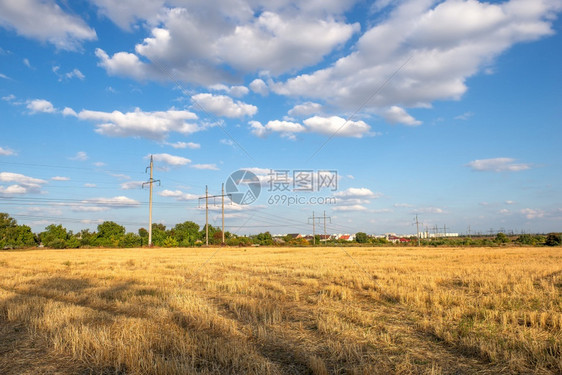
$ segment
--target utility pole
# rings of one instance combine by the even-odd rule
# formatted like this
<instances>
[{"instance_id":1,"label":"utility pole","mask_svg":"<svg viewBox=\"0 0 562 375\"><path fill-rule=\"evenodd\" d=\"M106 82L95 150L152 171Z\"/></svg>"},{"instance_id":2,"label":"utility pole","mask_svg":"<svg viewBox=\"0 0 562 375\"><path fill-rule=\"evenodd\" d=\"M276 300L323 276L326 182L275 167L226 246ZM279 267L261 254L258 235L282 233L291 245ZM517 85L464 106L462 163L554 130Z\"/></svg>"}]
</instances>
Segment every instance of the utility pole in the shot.
<instances>
[{"instance_id":1,"label":"utility pole","mask_svg":"<svg viewBox=\"0 0 562 375\"><path fill-rule=\"evenodd\" d=\"M323 214L324 233L324 241L327 241L328 237L327 238L326 222L327 218L331 224L331 217L327 217L326 214L325 210Z\"/></svg>"},{"instance_id":2,"label":"utility pole","mask_svg":"<svg viewBox=\"0 0 562 375\"><path fill-rule=\"evenodd\" d=\"M447 237L446 226L446 224L444 224L444 237Z\"/></svg>"},{"instance_id":3,"label":"utility pole","mask_svg":"<svg viewBox=\"0 0 562 375\"><path fill-rule=\"evenodd\" d=\"M469 224L468 229L468 237L471 237L471 227Z\"/></svg>"},{"instance_id":4,"label":"utility pole","mask_svg":"<svg viewBox=\"0 0 562 375\"><path fill-rule=\"evenodd\" d=\"M418 246L420 246L421 245L420 238L419 226L418 215L416 214L415 218L417 233L418 242Z\"/></svg>"},{"instance_id":5,"label":"utility pole","mask_svg":"<svg viewBox=\"0 0 562 375\"><path fill-rule=\"evenodd\" d=\"M208 247L208 210L209 206L208 202L209 198L213 198L214 205L217 206L214 199L218 197L222 197L222 244L226 243L225 242L224 219L224 197L227 196L231 197L231 194L224 194L224 184L222 184L222 193L218 195L214 195L210 196L208 193L208 186L206 186L205 196L199 197L199 201L205 198L205 207L206 213L205 211L206 223L206 244Z\"/></svg>"},{"instance_id":6,"label":"utility pole","mask_svg":"<svg viewBox=\"0 0 562 375\"><path fill-rule=\"evenodd\" d=\"M224 184L223 182L221 191L222 205L222 240L221 244L223 245L225 244L225 240L224 221L224 195L225 197L224 190Z\"/></svg>"},{"instance_id":7,"label":"utility pole","mask_svg":"<svg viewBox=\"0 0 562 375\"><path fill-rule=\"evenodd\" d=\"M207 247L209 243L208 242L208 187L206 184L205 199L206 218L206 245Z\"/></svg>"},{"instance_id":8,"label":"utility pole","mask_svg":"<svg viewBox=\"0 0 562 375\"><path fill-rule=\"evenodd\" d=\"M148 232L149 236L148 241L148 247L152 246L152 197L153 183L158 182L158 183L160 187L160 180L154 180L153 177L153 157L151 154L150 161L150 165L145 170L145 174L148 169L150 169L150 178L148 182L143 183L141 187L144 188L144 185L147 184L149 185L149 225Z\"/></svg>"},{"instance_id":9,"label":"utility pole","mask_svg":"<svg viewBox=\"0 0 562 375\"><path fill-rule=\"evenodd\" d=\"M316 220L321 218L317 217L316 217L314 212L313 210L313 214L311 218L309 218L309 221L312 220L313 230L313 245L315 245L315 228Z\"/></svg>"}]
</instances>

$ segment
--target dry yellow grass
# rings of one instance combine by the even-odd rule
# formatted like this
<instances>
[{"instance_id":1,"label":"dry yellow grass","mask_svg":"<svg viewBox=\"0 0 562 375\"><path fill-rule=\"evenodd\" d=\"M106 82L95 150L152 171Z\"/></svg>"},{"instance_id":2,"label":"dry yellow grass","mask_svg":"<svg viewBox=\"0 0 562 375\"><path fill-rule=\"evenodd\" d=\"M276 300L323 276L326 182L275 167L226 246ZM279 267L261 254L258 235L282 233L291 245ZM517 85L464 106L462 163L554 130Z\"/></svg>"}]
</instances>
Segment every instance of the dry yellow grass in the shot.
<instances>
[{"instance_id":1,"label":"dry yellow grass","mask_svg":"<svg viewBox=\"0 0 562 375\"><path fill-rule=\"evenodd\" d=\"M0 253L0 373L178 374L469 374L524 373L551 374L562 373L562 255L558 249L542 248L447 249L387 248L239 248L211 249L44 250Z\"/></svg>"}]
</instances>

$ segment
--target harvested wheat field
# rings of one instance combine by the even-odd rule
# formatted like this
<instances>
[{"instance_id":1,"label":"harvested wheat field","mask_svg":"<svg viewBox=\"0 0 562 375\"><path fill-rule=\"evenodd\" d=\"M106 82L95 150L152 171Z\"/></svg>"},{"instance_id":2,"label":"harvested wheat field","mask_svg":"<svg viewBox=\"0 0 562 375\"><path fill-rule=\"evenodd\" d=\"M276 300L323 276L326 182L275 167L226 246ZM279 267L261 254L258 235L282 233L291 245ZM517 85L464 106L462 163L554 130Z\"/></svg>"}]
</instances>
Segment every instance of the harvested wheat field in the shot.
<instances>
[{"instance_id":1,"label":"harvested wheat field","mask_svg":"<svg viewBox=\"0 0 562 375\"><path fill-rule=\"evenodd\" d=\"M0 253L0 374L435 374L473 374L522 373L551 374L562 373L562 255L559 249L545 248L328 248L237 248L41 250Z\"/></svg>"}]
</instances>

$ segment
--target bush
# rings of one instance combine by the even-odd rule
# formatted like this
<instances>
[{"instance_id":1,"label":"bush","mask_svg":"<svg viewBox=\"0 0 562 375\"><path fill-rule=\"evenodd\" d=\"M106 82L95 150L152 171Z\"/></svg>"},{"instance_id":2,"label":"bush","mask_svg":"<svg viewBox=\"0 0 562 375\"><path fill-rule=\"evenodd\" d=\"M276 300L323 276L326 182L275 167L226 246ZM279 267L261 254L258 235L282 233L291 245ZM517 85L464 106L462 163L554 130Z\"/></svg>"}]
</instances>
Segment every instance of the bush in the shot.
<instances>
[{"instance_id":1,"label":"bush","mask_svg":"<svg viewBox=\"0 0 562 375\"><path fill-rule=\"evenodd\" d=\"M548 246L560 246L562 243L562 234L560 233L549 233L546 238L545 245Z\"/></svg>"}]
</instances>

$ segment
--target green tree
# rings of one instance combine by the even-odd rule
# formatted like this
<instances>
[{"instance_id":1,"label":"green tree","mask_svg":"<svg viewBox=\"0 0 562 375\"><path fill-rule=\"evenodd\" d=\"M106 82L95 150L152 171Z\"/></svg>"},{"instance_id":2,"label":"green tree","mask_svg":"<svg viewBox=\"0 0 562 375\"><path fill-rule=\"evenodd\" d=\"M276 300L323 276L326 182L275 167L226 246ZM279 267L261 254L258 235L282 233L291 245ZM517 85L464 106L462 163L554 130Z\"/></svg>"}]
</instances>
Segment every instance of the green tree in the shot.
<instances>
[{"instance_id":1,"label":"green tree","mask_svg":"<svg viewBox=\"0 0 562 375\"><path fill-rule=\"evenodd\" d=\"M191 221L186 221L176 225L171 232L174 239L178 242L179 246L193 246L198 238L200 229L199 225Z\"/></svg>"},{"instance_id":2,"label":"green tree","mask_svg":"<svg viewBox=\"0 0 562 375\"><path fill-rule=\"evenodd\" d=\"M45 228L45 231L39 234L40 241L46 246L52 248L58 248L62 249L73 246L77 247L79 244L77 240L71 241L72 232L68 232L62 225L51 224Z\"/></svg>"},{"instance_id":3,"label":"green tree","mask_svg":"<svg viewBox=\"0 0 562 375\"><path fill-rule=\"evenodd\" d=\"M95 245L99 246L110 247L119 247L119 242L125 234L125 228L112 221L105 221L97 227L98 231L96 235Z\"/></svg>"},{"instance_id":4,"label":"green tree","mask_svg":"<svg viewBox=\"0 0 562 375\"><path fill-rule=\"evenodd\" d=\"M156 246L164 246L164 243L167 237L168 237L168 233L166 231L166 226L163 224L154 223L153 225L152 223L152 243Z\"/></svg>"},{"instance_id":5,"label":"green tree","mask_svg":"<svg viewBox=\"0 0 562 375\"><path fill-rule=\"evenodd\" d=\"M265 246L269 246L273 245L273 239L271 234L267 231L268 232L260 233L254 237L254 243Z\"/></svg>"},{"instance_id":6,"label":"green tree","mask_svg":"<svg viewBox=\"0 0 562 375\"><path fill-rule=\"evenodd\" d=\"M119 241L119 247L126 248L132 248L141 246L141 240L142 240L140 236L134 233L129 232L124 235Z\"/></svg>"},{"instance_id":7,"label":"green tree","mask_svg":"<svg viewBox=\"0 0 562 375\"><path fill-rule=\"evenodd\" d=\"M362 232L357 232L355 236L355 241L358 243L367 243L368 241L368 237L366 233Z\"/></svg>"},{"instance_id":8,"label":"green tree","mask_svg":"<svg viewBox=\"0 0 562 375\"><path fill-rule=\"evenodd\" d=\"M560 246L562 243L562 234L560 233L549 233L546 238L545 243L546 246Z\"/></svg>"},{"instance_id":9,"label":"green tree","mask_svg":"<svg viewBox=\"0 0 562 375\"><path fill-rule=\"evenodd\" d=\"M18 225L15 219L11 218L7 213L0 213L0 249L9 248L16 248L31 247L37 244L34 234L32 232L30 227L25 225Z\"/></svg>"},{"instance_id":10,"label":"green tree","mask_svg":"<svg viewBox=\"0 0 562 375\"><path fill-rule=\"evenodd\" d=\"M498 232L494 241L497 243L502 244L510 242L509 238L504 233L500 232L499 233Z\"/></svg>"}]
</instances>

